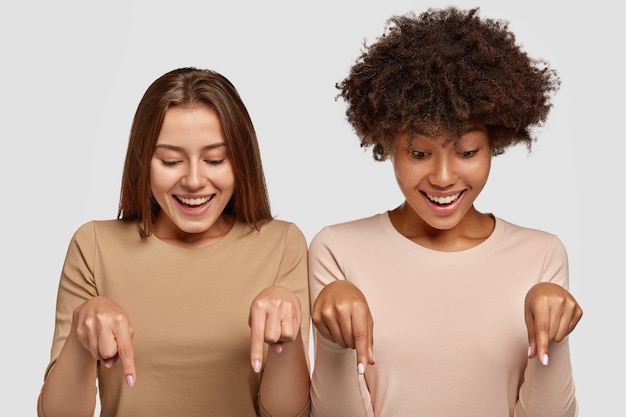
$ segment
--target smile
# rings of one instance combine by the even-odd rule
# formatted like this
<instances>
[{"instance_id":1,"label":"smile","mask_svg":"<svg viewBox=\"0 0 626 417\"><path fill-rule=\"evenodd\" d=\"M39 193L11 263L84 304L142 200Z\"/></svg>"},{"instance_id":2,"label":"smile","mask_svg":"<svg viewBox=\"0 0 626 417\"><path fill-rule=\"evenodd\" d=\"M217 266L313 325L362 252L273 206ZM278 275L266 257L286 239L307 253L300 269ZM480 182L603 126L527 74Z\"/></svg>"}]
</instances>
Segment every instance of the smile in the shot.
<instances>
[{"instance_id":1,"label":"smile","mask_svg":"<svg viewBox=\"0 0 626 417\"><path fill-rule=\"evenodd\" d=\"M427 198L431 201L439 205L446 205L451 203L455 201L460 197L461 193L461 192L455 194L443 197L435 196L428 194L426 194Z\"/></svg>"},{"instance_id":2,"label":"smile","mask_svg":"<svg viewBox=\"0 0 626 417\"><path fill-rule=\"evenodd\" d=\"M186 205L191 206L199 206L208 202L212 199L214 195L210 195L212 196L197 198L182 198L184 197L175 196L176 199L180 202Z\"/></svg>"}]
</instances>

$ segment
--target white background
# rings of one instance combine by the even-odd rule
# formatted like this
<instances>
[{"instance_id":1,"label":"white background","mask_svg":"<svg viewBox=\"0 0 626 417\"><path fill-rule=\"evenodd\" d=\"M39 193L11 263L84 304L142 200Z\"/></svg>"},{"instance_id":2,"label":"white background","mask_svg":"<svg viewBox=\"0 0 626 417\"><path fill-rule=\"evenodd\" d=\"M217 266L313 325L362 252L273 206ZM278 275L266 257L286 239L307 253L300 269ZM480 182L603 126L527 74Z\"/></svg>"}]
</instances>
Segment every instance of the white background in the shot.
<instances>
[{"instance_id":1,"label":"white background","mask_svg":"<svg viewBox=\"0 0 626 417\"><path fill-rule=\"evenodd\" d=\"M1 176L2 205L1 228L2 250L0 292L1 325L0 416L35 416L35 404L48 360L54 322L54 305L59 275L69 239L77 227L90 219L107 219L116 217L121 173L132 116L143 92L154 79L175 67L194 66L218 70L236 85L249 109L259 137L273 211L278 218L294 221L310 240L322 226L391 209L401 202L389 163L377 163L362 149L344 118L344 103L335 99L334 83L343 79L365 40L373 41L382 32L385 20L392 15L449 3L437 1L426 2L389 0L370 5L360 1L306 2L164 2L156 1L92 2L39 0L32 2L4 2L0 8ZM557 233L567 247L570 258L571 286L586 314L570 339L573 366L582 417L622 416L626 369L620 334L625 326L622 302L624 242L623 174L624 108L623 25L609 1L586 2L584 7L556 1L507 2L487 0L480 5L482 16L509 20L519 42L531 56L548 59L560 73L563 83L550 118L530 156L521 148L495 159L490 181L476 205L479 210L492 212L508 221ZM455 4L465 8L477 5L463 1Z\"/></svg>"}]
</instances>

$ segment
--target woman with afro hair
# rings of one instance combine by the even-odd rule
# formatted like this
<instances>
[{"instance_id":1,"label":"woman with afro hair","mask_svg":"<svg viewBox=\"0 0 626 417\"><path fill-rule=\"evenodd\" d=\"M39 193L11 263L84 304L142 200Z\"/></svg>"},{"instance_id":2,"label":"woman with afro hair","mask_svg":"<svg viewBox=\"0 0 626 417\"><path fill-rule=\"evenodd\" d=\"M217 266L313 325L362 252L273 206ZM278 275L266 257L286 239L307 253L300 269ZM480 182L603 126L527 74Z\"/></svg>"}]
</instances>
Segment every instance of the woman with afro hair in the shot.
<instances>
[{"instance_id":1,"label":"woman with afro hair","mask_svg":"<svg viewBox=\"0 0 626 417\"><path fill-rule=\"evenodd\" d=\"M309 280L315 343L315 359L311 389L312 417L350 416L559 417L577 416L578 411L567 336L582 318L582 310L568 289L568 262L565 247L555 234L512 224L492 214L479 212L473 205L488 180L492 158L514 145L524 145L530 150L538 128L545 122L551 107L551 96L561 87L558 75L545 61L530 58L517 43L506 22L481 18L478 9L464 10L451 7L391 17L382 36L365 48L345 79L336 86L347 105L346 116L364 147L371 147L376 161L390 160L404 200L398 207L380 214L323 228L309 244Z\"/></svg>"}]
</instances>

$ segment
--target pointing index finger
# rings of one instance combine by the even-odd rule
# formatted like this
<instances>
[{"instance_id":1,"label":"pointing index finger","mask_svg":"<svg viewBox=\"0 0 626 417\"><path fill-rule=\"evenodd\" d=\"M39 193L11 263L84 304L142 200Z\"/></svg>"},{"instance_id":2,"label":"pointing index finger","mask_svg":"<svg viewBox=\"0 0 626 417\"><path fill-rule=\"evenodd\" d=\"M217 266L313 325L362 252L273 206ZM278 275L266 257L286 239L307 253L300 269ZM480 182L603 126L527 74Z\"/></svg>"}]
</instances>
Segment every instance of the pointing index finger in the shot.
<instances>
[{"instance_id":1,"label":"pointing index finger","mask_svg":"<svg viewBox=\"0 0 626 417\"><path fill-rule=\"evenodd\" d=\"M265 338L265 320L257 315L253 315L250 320L251 333L250 338L250 358L252 367L255 373L259 373L261 371L263 359Z\"/></svg>"},{"instance_id":2,"label":"pointing index finger","mask_svg":"<svg viewBox=\"0 0 626 417\"><path fill-rule=\"evenodd\" d=\"M118 357L121 364L126 383L130 387L134 386L136 378L136 369L134 359L134 352L130 332L123 330L116 334L117 347L118 351Z\"/></svg>"},{"instance_id":3,"label":"pointing index finger","mask_svg":"<svg viewBox=\"0 0 626 417\"><path fill-rule=\"evenodd\" d=\"M369 314L353 315L352 323L353 339L356 352L357 362L357 369L359 374L364 374L367 364L374 365L373 344L373 322Z\"/></svg>"}]
</instances>

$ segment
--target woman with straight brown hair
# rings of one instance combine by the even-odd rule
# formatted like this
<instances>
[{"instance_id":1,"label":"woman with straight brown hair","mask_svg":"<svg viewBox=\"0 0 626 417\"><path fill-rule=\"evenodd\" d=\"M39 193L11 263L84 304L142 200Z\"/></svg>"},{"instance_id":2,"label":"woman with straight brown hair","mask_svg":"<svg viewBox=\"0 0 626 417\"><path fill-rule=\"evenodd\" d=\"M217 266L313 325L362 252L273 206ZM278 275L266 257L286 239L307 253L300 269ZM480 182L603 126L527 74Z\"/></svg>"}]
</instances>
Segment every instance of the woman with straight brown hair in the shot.
<instances>
[{"instance_id":1,"label":"woman with straight brown hair","mask_svg":"<svg viewBox=\"0 0 626 417\"><path fill-rule=\"evenodd\" d=\"M182 67L165 74L152 83L140 101L132 125L123 174L118 219L88 222L78 229L71 240L60 279L51 356L38 402L38 416L93 416L98 389L102 416L306 416L309 411L309 369L308 364L309 306L305 238L296 225L272 218L255 130L244 103L230 81L214 71Z\"/></svg>"}]
</instances>

